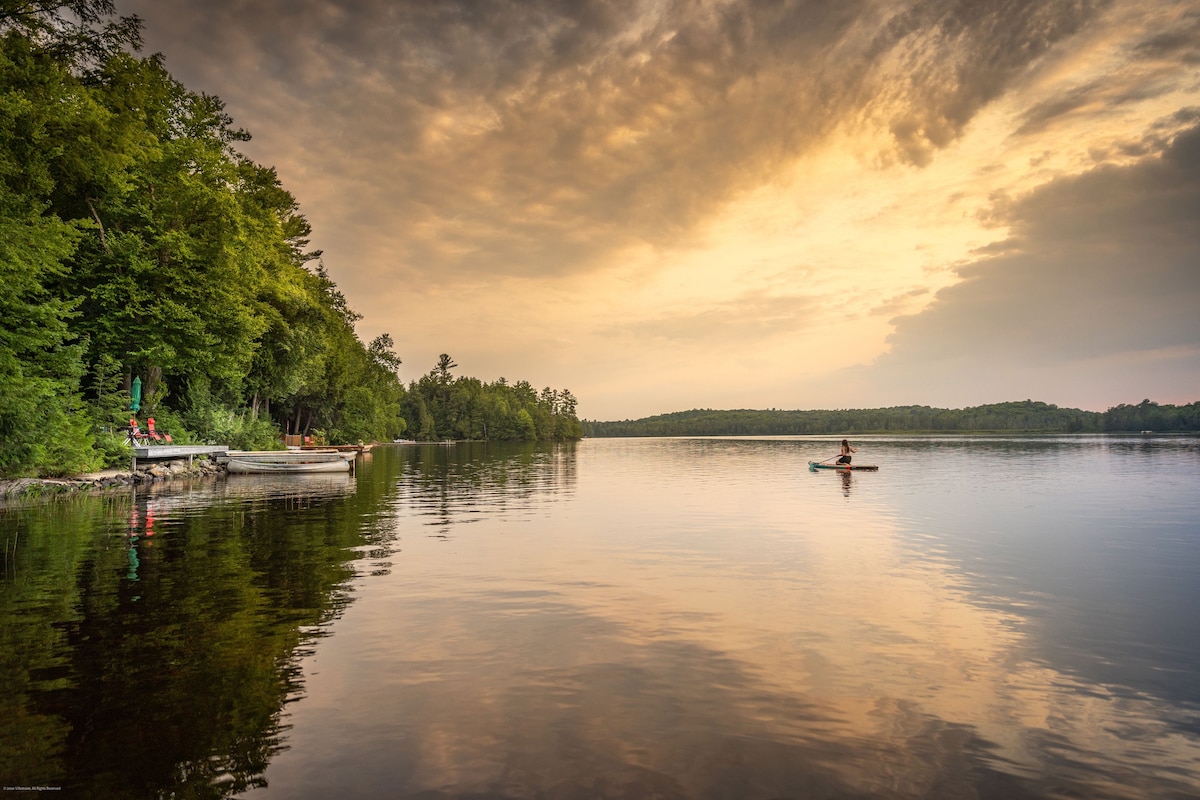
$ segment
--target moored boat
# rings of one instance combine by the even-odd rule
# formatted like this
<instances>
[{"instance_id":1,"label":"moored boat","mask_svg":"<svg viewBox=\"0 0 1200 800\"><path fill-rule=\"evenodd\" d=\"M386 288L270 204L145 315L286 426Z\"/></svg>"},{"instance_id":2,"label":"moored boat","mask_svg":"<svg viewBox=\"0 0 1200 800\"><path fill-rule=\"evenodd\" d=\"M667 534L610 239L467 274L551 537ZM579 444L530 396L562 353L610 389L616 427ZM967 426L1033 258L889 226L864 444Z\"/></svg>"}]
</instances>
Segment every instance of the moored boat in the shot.
<instances>
[{"instance_id":1,"label":"moored boat","mask_svg":"<svg viewBox=\"0 0 1200 800\"><path fill-rule=\"evenodd\" d=\"M226 465L227 472L235 474L292 474L346 472L352 470L352 463L356 455L352 452L340 452L331 450L313 451L283 450L285 451L229 451L226 455L217 457L217 461Z\"/></svg>"},{"instance_id":2,"label":"moored boat","mask_svg":"<svg viewBox=\"0 0 1200 800\"><path fill-rule=\"evenodd\" d=\"M216 460L220 463L234 459L246 462L257 462L280 463L332 461L340 460L349 462L355 458L356 453L351 451L339 451L329 449L321 450L237 451L228 451L224 456L218 456Z\"/></svg>"},{"instance_id":3,"label":"moored boat","mask_svg":"<svg viewBox=\"0 0 1200 800\"><path fill-rule=\"evenodd\" d=\"M345 459L340 457L331 459L325 458L305 461L293 459L285 459L273 461L262 459L242 459L232 455L226 463L227 472L234 474L299 474L345 472L350 471L350 463Z\"/></svg>"}]
</instances>

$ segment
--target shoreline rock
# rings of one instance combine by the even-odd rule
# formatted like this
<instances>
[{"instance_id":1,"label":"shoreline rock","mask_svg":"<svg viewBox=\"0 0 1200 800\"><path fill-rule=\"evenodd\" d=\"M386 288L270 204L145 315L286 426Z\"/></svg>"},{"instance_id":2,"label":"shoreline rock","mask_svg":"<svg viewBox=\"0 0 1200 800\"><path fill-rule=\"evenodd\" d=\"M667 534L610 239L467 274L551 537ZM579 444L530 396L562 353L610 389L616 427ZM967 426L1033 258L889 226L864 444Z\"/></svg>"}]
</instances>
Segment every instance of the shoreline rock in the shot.
<instances>
[{"instance_id":1,"label":"shoreline rock","mask_svg":"<svg viewBox=\"0 0 1200 800\"><path fill-rule=\"evenodd\" d=\"M140 467L136 472L113 470L67 478L22 478L0 482L0 504L18 502L47 501L59 498L145 485L185 478L223 477L226 469L214 461L206 459L195 459L189 469L187 459L175 459L170 461L156 462L144 467Z\"/></svg>"}]
</instances>

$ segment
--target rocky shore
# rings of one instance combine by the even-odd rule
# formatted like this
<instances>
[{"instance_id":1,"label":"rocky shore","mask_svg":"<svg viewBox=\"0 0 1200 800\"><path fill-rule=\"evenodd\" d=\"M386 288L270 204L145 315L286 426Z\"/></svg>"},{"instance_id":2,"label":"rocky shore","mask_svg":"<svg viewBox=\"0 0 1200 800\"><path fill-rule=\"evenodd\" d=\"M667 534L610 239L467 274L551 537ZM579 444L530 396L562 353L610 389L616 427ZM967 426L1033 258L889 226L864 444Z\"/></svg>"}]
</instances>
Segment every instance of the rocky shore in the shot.
<instances>
[{"instance_id":1,"label":"rocky shore","mask_svg":"<svg viewBox=\"0 0 1200 800\"><path fill-rule=\"evenodd\" d=\"M151 484L182 478L211 477L224 476L225 468L210 459L195 459L189 467L187 459L156 462L133 471L116 468L68 478L24 478L0 482L0 502L27 501L44 499Z\"/></svg>"}]
</instances>

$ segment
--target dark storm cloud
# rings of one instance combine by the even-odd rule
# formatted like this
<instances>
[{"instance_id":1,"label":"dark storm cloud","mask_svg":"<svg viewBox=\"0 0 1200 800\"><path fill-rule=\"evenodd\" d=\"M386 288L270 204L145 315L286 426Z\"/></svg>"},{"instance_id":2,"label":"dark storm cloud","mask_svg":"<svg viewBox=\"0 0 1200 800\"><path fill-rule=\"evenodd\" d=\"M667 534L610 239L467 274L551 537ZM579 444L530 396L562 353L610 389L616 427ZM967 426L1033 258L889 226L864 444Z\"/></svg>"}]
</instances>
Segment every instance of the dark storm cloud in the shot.
<instances>
[{"instance_id":1,"label":"dark storm cloud","mask_svg":"<svg viewBox=\"0 0 1200 800\"><path fill-rule=\"evenodd\" d=\"M1098 8L1086 0L924 1L900 5L871 0L701 3L603 0L512 2L391 2L364 0L268 2L129 0L124 9L147 17L147 41L188 86L224 97L240 125L269 128L270 152L248 149L258 159L296 161L313 181L325 175L329 193L316 199L324 206L339 206L360 229L405 228L388 253L392 263L418 269L536 275L576 271L629 243L671 244L742 192L762 184L840 125L880 125L892 132L899 159L921 165L959 136L970 120L1048 49L1082 29Z\"/></svg>"},{"instance_id":2,"label":"dark storm cloud","mask_svg":"<svg viewBox=\"0 0 1200 800\"><path fill-rule=\"evenodd\" d=\"M1173 353L1194 363L1200 343L1200 167L1200 125L1181 132L1161 155L1149 156L1129 166L1104 165L1076 177L1061 178L997 210L998 216L1011 224L1012 238L992 250L997 253L959 271L964 281L939 292L933 305L922 314L898 318L892 353L880 360L879 366L898 372L918 363L987 365L988 371L1102 359L1123 355Z\"/></svg>"}]
</instances>

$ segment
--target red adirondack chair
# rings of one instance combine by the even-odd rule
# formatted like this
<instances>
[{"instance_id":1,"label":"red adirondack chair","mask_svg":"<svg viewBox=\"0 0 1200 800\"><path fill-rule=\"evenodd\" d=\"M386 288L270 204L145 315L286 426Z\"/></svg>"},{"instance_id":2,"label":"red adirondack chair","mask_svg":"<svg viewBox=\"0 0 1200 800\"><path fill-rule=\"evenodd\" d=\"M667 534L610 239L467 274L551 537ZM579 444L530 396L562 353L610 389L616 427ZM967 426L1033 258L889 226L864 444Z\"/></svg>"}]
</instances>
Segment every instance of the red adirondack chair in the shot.
<instances>
[{"instance_id":1,"label":"red adirondack chair","mask_svg":"<svg viewBox=\"0 0 1200 800\"><path fill-rule=\"evenodd\" d=\"M152 439L157 443L161 444L165 443L170 444L172 440L169 434L163 433L156 431L154 418L148 418L147 423L148 427L147 436Z\"/></svg>"}]
</instances>

